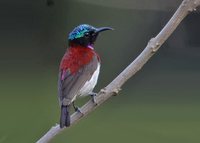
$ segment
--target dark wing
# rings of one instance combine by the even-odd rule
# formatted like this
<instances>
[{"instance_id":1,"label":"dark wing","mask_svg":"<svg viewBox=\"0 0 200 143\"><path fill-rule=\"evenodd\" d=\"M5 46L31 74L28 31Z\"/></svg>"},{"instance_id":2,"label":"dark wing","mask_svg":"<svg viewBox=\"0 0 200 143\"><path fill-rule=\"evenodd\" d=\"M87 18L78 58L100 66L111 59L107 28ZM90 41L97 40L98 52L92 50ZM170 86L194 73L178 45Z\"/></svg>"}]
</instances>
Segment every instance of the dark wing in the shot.
<instances>
[{"instance_id":1,"label":"dark wing","mask_svg":"<svg viewBox=\"0 0 200 143\"><path fill-rule=\"evenodd\" d=\"M72 101L75 96L77 96L77 95L79 91L84 85L88 80L90 80L93 74L97 68L98 64L98 60L96 56L94 56L90 63L87 64L80 68L76 73L73 74L72 75L68 69L65 73L63 81L61 78L61 72L62 72L61 70L59 74L58 85L58 89L59 95L60 105L67 105L71 104Z\"/></svg>"}]
</instances>

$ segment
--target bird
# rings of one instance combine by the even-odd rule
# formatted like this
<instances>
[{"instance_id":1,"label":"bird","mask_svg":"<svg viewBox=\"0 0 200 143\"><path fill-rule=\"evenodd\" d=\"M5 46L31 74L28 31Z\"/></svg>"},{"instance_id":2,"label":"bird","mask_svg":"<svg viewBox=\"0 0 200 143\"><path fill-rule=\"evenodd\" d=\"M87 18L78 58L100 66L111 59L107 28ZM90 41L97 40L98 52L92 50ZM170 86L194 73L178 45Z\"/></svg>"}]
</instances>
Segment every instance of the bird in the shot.
<instances>
[{"instance_id":1,"label":"bird","mask_svg":"<svg viewBox=\"0 0 200 143\"><path fill-rule=\"evenodd\" d=\"M100 69L101 60L99 56L94 49L94 44L100 32L114 29L110 27L103 27L97 28L92 26L88 24L81 24L73 29L68 36L68 47L64 55L61 60L59 69L58 82L58 96L61 110L60 121L60 128L69 127L70 125L70 115L69 110L72 104L76 112L77 111L80 111L79 108L74 105L74 101L79 97L83 97L89 95L93 96L97 95L92 91L97 83L98 78Z\"/></svg>"}]
</instances>

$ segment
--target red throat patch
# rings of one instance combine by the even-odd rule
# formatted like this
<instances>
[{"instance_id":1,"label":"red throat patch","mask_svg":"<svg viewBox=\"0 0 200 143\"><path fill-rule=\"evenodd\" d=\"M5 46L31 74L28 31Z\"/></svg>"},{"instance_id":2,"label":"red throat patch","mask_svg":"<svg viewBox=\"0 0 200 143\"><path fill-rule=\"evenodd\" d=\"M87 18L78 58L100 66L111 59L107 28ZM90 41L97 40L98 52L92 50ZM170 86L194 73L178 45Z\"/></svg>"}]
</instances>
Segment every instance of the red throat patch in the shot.
<instances>
[{"instance_id":1,"label":"red throat patch","mask_svg":"<svg viewBox=\"0 0 200 143\"><path fill-rule=\"evenodd\" d=\"M89 48L87 48L79 46L80 47L72 47L68 48L65 54L62 59L60 66L60 70L64 72L69 69L70 73L74 74L75 73L83 66L89 63L93 58L93 56L97 56L98 58L98 60L100 60L98 55L97 54L93 49Z\"/></svg>"}]
</instances>

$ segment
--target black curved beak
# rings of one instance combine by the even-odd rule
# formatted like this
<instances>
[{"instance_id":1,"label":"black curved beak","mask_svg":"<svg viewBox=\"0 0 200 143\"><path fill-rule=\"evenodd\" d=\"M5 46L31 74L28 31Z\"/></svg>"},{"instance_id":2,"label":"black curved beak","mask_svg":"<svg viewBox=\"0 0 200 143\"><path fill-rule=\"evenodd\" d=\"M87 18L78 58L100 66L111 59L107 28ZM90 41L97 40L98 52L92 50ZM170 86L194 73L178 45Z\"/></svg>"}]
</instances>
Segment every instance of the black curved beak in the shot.
<instances>
[{"instance_id":1,"label":"black curved beak","mask_svg":"<svg viewBox=\"0 0 200 143\"><path fill-rule=\"evenodd\" d=\"M94 32L97 33L98 35L98 33L109 30L115 30L113 28L109 27L99 27L101 28L96 28L98 29Z\"/></svg>"}]
</instances>

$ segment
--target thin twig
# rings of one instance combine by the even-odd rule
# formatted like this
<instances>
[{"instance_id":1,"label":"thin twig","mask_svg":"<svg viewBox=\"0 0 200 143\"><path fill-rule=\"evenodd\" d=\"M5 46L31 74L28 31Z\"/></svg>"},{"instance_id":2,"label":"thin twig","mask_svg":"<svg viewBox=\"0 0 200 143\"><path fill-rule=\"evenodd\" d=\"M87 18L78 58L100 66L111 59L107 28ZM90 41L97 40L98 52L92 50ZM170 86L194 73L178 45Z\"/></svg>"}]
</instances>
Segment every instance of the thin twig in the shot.
<instances>
[{"instance_id":1,"label":"thin twig","mask_svg":"<svg viewBox=\"0 0 200 143\"><path fill-rule=\"evenodd\" d=\"M95 103L91 100L90 100L84 105L81 108L82 113L76 112L75 113L71 115L71 125L75 124L77 122L91 112L105 101L112 96L117 94L120 90L122 85L138 71L142 68L147 61L153 56L160 47L168 38L173 32L184 18L191 12L197 8L200 4L200 0L183 0L183 1L172 17L165 26L156 37L151 39L148 43L146 47L138 57L123 71L108 85L104 88L100 90L100 91L96 97L96 103ZM65 129L60 129L59 125L55 125L57 126L52 127L46 134L37 141L37 143L46 143L48 142Z\"/></svg>"}]
</instances>

